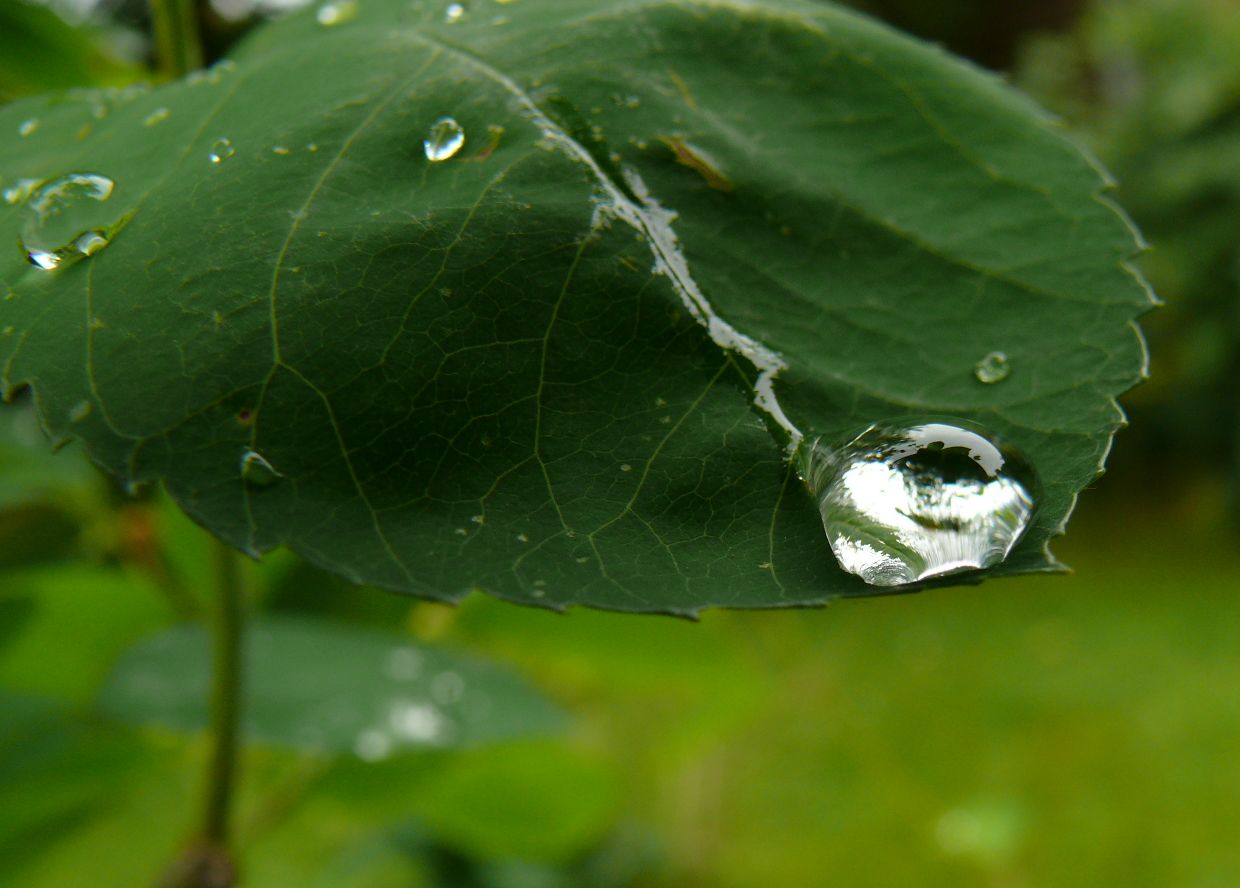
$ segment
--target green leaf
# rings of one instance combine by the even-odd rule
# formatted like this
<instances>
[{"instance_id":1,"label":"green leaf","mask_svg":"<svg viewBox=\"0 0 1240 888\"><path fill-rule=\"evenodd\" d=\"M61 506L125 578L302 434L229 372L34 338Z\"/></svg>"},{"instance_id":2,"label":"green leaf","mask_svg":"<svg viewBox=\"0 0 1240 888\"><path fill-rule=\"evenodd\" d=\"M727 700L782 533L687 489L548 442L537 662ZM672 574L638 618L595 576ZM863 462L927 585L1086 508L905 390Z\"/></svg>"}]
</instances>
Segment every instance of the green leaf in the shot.
<instances>
[{"instance_id":1,"label":"green leaf","mask_svg":"<svg viewBox=\"0 0 1240 888\"><path fill-rule=\"evenodd\" d=\"M611 775L597 761L545 743L508 745L500 749L477 751L454 757L421 786L410 800L411 810L419 815L433 835L462 852L485 859L510 857L544 861L571 859L601 841L612 822L617 804L617 791Z\"/></svg>"},{"instance_id":2,"label":"green leaf","mask_svg":"<svg viewBox=\"0 0 1240 888\"><path fill-rule=\"evenodd\" d=\"M1063 527L1078 492L1094 479L1122 416L1113 398L1139 380L1145 355L1133 321L1151 297L1125 262L1137 247L1132 230L1101 195L1104 176L1030 104L990 76L856 15L822 3L530 0L446 22L443 3L367 0L353 19L325 28L310 9L266 27L225 65L148 94L112 95L106 120L94 119L90 97L23 102L0 113L0 133L34 117L40 129L0 151L6 184L88 174L116 182L107 201L82 198L52 233L31 229L32 206L0 206L0 244L28 236L64 257L55 273L30 268L17 248L0 258L5 385L32 384L53 437L82 436L94 459L130 483L161 480L196 521L253 554L283 545L346 577L433 598L455 599L476 588L516 602L691 614L706 606L764 607L812 604L869 589L836 567L815 508L785 456L792 429L834 440L870 423L929 413L978 422L1023 451L1041 479L1035 523L997 574L1056 568L1046 545ZM461 125L466 141L452 158L432 163L422 143L445 115ZM975 361L996 349L1010 356L1011 377L993 386L974 378ZM112 243L88 259L58 241L80 228Z\"/></svg>"},{"instance_id":3,"label":"green leaf","mask_svg":"<svg viewBox=\"0 0 1240 888\"><path fill-rule=\"evenodd\" d=\"M144 762L142 752L129 738L80 720L56 701L0 690L0 809L8 816L0 816L0 878L11 884L29 884L15 876L16 871L39 860L55 842L115 802L116 796Z\"/></svg>"},{"instance_id":4,"label":"green leaf","mask_svg":"<svg viewBox=\"0 0 1240 888\"><path fill-rule=\"evenodd\" d=\"M86 701L95 693L103 670L133 641L165 625L173 615L159 588L140 572L76 564L52 565L5 572L0 588L0 613L16 609L24 624L0 650L0 686L72 701Z\"/></svg>"},{"instance_id":5,"label":"green leaf","mask_svg":"<svg viewBox=\"0 0 1240 888\"><path fill-rule=\"evenodd\" d=\"M367 760L380 759L407 748L467 746L525 735L555 732L565 725L564 713L511 673L494 664L444 650L416 646L403 636L290 618L269 618L253 622L246 635L245 732L254 741L282 746L352 752ZM102 711L118 719L191 731L206 727L210 677L209 638L199 626L179 626L139 643L125 653L99 695Z\"/></svg>"}]
</instances>

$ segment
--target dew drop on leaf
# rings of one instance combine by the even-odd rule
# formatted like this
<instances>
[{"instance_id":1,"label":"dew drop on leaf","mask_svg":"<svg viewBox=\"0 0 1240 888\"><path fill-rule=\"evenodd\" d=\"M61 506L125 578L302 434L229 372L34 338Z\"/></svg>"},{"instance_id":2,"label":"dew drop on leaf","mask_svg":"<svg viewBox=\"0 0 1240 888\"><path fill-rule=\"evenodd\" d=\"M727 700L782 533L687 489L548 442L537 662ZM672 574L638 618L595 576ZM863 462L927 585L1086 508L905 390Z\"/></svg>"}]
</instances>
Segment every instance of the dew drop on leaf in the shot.
<instances>
[{"instance_id":1,"label":"dew drop on leaf","mask_svg":"<svg viewBox=\"0 0 1240 888\"><path fill-rule=\"evenodd\" d=\"M212 145L209 155L210 161L214 164L220 164L224 161L234 156L236 152L235 148L228 138L219 138Z\"/></svg>"},{"instance_id":2,"label":"dew drop on leaf","mask_svg":"<svg viewBox=\"0 0 1240 888\"><path fill-rule=\"evenodd\" d=\"M872 427L842 447L831 449L819 439L810 444L801 459L803 477L816 499L829 543L841 567L875 586L896 586L962 571L990 567L1002 562L1025 530L1034 511L1032 473L1019 455L974 431L939 421L903 427Z\"/></svg>"},{"instance_id":3,"label":"dew drop on leaf","mask_svg":"<svg viewBox=\"0 0 1240 888\"><path fill-rule=\"evenodd\" d=\"M1011 371L1010 363L1006 354L1000 351L994 351L989 353L977 362L974 369L974 375L981 382L987 384L994 384L1007 379Z\"/></svg>"},{"instance_id":4,"label":"dew drop on leaf","mask_svg":"<svg viewBox=\"0 0 1240 888\"><path fill-rule=\"evenodd\" d=\"M144 125L147 127L153 127L166 120L172 115L168 108L161 107L153 111L144 118Z\"/></svg>"},{"instance_id":5,"label":"dew drop on leaf","mask_svg":"<svg viewBox=\"0 0 1240 888\"><path fill-rule=\"evenodd\" d=\"M78 423L83 421L90 416L93 410L93 406L91 402L87 400L82 400L76 404L70 412L69 417L71 423Z\"/></svg>"},{"instance_id":6,"label":"dew drop on leaf","mask_svg":"<svg viewBox=\"0 0 1240 888\"><path fill-rule=\"evenodd\" d=\"M429 161L436 162L445 161L456 155L465 143L465 131L455 119L446 116L438 119L431 126L428 134L423 143L425 155Z\"/></svg>"},{"instance_id":7,"label":"dew drop on leaf","mask_svg":"<svg viewBox=\"0 0 1240 888\"><path fill-rule=\"evenodd\" d=\"M19 125L18 130L19 135L23 137L28 137L37 131L39 127L39 121L33 117L24 121Z\"/></svg>"},{"instance_id":8,"label":"dew drop on leaf","mask_svg":"<svg viewBox=\"0 0 1240 888\"><path fill-rule=\"evenodd\" d=\"M356 18L359 11L359 6L356 0L332 0L321 5L317 11L316 18L319 24L330 27L348 22Z\"/></svg>"},{"instance_id":9,"label":"dew drop on leaf","mask_svg":"<svg viewBox=\"0 0 1240 888\"><path fill-rule=\"evenodd\" d=\"M445 22L450 24L458 22L464 17L465 11L463 4L455 2L449 4L446 9L444 18Z\"/></svg>"},{"instance_id":10,"label":"dew drop on leaf","mask_svg":"<svg viewBox=\"0 0 1240 888\"><path fill-rule=\"evenodd\" d=\"M255 450L247 449L242 455L240 461L240 471L243 481L248 485L260 488L271 487L284 477L267 459Z\"/></svg>"},{"instance_id":11,"label":"dew drop on leaf","mask_svg":"<svg viewBox=\"0 0 1240 888\"><path fill-rule=\"evenodd\" d=\"M31 263L43 270L53 270L66 261L96 254L109 243L105 221L100 215L100 204L108 200L115 187L113 179L97 174L71 174L39 187L30 197L21 236L21 245Z\"/></svg>"}]
</instances>

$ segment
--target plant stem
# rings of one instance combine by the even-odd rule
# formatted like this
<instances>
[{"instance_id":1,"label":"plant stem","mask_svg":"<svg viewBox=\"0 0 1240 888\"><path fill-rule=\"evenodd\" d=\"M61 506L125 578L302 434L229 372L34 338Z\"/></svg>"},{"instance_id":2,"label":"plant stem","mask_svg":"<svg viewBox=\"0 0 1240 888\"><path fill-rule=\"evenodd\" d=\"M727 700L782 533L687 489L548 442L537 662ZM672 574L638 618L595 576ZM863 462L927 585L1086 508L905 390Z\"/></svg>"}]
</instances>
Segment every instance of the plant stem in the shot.
<instances>
[{"instance_id":1,"label":"plant stem","mask_svg":"<svg viewBox=\"0 0 1240 888\"><path fill-rule=\"evenodd\" d=\"M230 846L232 803L238 768L239 729L242 700L242 649L244 621L244 586L239 553L217 540L213 540L212 669L210 708L211 748L206 780L204 809L198 833L162 875L157 884L161 888L233 888L237 880L237 866Z\"/></svg>"},{"instance_id":2,"label":"plant stem","mask_svg":"<svg viewBox=\"0 0 1240 888\"><path fill-rule=\"evenodd\" d=\"M199 34L196 4L195 0L149 0L157 59L160 70L170 78L177 78L202 66L203 56Z\"/></svg>"},{"instance_id":3,"label":"plant stem","mask_svg":"<svg viewBox=\"0 0 1240 888\"><path fill-rule=\"evenodd\" d=\"M243 627L243 587L238 553L218 540L214 542L215 593L214 609L211 720L213 748L208 774L207 794L202 835L208 844L226 848L230 838L230 813L237 766L241 696L241 654Z\"/></svg>"}]
</instances>

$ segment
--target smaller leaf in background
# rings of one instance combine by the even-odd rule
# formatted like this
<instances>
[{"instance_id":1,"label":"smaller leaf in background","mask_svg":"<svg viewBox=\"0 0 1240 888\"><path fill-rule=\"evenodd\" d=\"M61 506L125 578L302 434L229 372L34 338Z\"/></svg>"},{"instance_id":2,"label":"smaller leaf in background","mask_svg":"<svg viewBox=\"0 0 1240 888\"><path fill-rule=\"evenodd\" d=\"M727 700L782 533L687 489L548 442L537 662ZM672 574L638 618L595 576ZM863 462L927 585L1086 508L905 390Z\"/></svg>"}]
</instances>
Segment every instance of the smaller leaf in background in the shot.
<instances>
[{"instance_id":1,"label":"smaller leaf in background","mask_svg":"<svg viewBox=\"0 0 1240 888\"><path fill-rule=\"evenodd\" d=\"M0 602L25 599L34 603L25 627L0 653L0 683L13 689L76 701L89 700L108 665L132 642L166 624L173 614L160 590L140 572L107 567L73 564L48 566L7 573L0 588Z\"/></svg>"},{"instance_id":2,"label":"smaller leaf in background","mask_svg":"<svg viewBox=\"0 0 1240 888\"><path fill-rule=\"evenodd\" d=\"M246 639L247 680L245 728L248 738L261 743L334 752L352 752L364 760L380 760L404 749L423 747L455 747L560 730L566 725L565 713L503 667L453 652L418 646L397 634L342 627L304 619L268 618L254 622ZM210 668L207 633L199 626L180 626L138 643L123 656L100 694L102 711L122 720L192 731L206 726Z\"/></svg>"}]
</instances>

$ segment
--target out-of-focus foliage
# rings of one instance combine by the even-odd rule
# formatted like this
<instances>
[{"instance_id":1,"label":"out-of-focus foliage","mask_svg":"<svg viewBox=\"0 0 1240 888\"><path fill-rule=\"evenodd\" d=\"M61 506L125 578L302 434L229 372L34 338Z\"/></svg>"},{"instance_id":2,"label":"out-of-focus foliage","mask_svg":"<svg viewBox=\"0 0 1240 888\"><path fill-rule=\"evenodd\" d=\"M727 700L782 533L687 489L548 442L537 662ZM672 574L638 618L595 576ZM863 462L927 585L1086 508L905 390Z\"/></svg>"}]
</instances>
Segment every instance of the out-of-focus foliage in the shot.
<instances>
[{"instance_id":1,"label":"out-of-focus foliage","mask_svg":"<svg viewBox=\"0 0 1240 888\"><path fill-rule=\"evenodd\" d=\"M72 26L49 8L19 0L3 0L0 4L0 102L49 90L88 86L119 86L132 82L142 72L130 57L136 45L132 35L120 30L87 25Z\"/></svg>"},{"instance_id":2,"label":"out-of-focus foliage","mask_svg":"<svg viewBox=\"0 0 1240 888\"><path fill-rule=\"evenodd\" d=\"M1020 83L1082 133L1119 180L1118 201L1131 213L1153 247L1141 263L1167 306L1144 320L1152 354L1152 379L1127 400L1134 429L1124 435L1120 456L1140 459L1129 467L1147 478L1183 478L1184 474L1230 472L1234 484L1240 460L1240 400L1235 387L1240 371L1240 7L1230 0L1128 0L1096 4L1072 35L1039 38L1028 45L1018 76Z\"/></svg>"}]
</instances>

